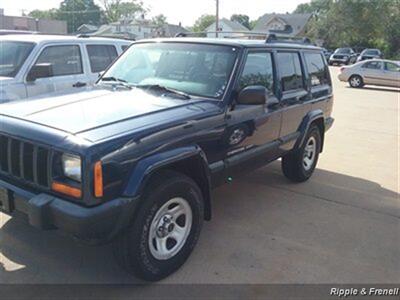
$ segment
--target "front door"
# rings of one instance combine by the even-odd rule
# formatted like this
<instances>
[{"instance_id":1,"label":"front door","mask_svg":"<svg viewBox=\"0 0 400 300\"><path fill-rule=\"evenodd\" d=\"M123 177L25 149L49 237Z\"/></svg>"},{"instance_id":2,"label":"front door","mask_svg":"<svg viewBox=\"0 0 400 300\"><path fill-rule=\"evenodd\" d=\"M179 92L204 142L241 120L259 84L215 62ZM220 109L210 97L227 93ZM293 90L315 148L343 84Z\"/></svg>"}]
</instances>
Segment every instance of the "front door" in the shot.
<instances>
[{"instance_id":1,"label":"front door","mask_svg":"<svg viewBox=\"0 0 400 300\"><path fill-rule=\"evenodd\" d=\"M259 156L267 159L268 153L273 147L279 136L281 121L280 103L275 95L275 69L271 52L265 51L252 51L247 54L246 59L237 89L238 92L248 86L263 86L268 90L267 103L263 105L251 105L235 104L232 109L227 115L227 128L224 135L223 141L226 150L225 157L229 164L231 162L243 162L249 159L257 158Z\"/></svg>"},{"instance_id":2,"label":"front door","mask_svg":"<svg viewBox=\"0 0 400 300\"><path fill-rule=\"evenodd\" d=\"M85 87L87 83L87 79L84 73L82 61L82 53L79 45L49 45L44 48L36 60L35 64L50 64L52 67L52 76L45 78L39 78L32 82L27 82L27 91L28 97L32 97L54 92L78 91L80 88Z\"/></svg>"},{"instance_id":3,"label":"front door","mask_svg":"<svg viewBox=\"0 0 400 300\"><path fill-rule=\"evenodd\" d=\"M363 79L365 84L380 85L384 85L383 70L383 63L380 61L374 60L373 60L366 62L362 67L362 71Z\"/></svg>"}]
</instances>

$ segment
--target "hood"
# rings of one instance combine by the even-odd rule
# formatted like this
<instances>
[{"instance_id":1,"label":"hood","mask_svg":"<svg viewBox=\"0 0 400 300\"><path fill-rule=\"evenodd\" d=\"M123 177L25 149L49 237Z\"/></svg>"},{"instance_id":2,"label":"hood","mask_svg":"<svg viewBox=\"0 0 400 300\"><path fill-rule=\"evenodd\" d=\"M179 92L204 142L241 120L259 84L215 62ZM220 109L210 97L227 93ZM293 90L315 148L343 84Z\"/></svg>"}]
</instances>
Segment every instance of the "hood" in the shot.
<instances>
[{"instance_id":1,"label":"hood","mask_svg":"<svg viewBox=\"0 0 400 300\"><path fill-rule=\"evenodd\" d=\"M73 134L80 134L85 138L93 141L128 130L161 123L167 120L189 117L195 114L203 113L211 108L215 109L219 108L214 101L200 100L185 100L154 96L139 89L115 91L104 89L93 89L78 93L30 101L21 101L0 105L0 115L13 117L49 127ZM92 130L96 136L89 134ZM110 131L110 127L115 129Z\"/></svg>"}]
</instances>

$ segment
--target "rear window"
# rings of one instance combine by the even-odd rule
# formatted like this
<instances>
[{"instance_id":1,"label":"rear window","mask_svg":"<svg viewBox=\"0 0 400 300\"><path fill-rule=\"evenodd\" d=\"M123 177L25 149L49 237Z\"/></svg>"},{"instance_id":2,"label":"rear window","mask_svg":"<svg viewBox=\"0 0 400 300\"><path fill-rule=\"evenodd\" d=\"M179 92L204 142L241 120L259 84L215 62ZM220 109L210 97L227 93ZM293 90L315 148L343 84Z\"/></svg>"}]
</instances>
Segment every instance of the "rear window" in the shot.
<instances>
[{"instance_id":1,"label":"rear window","mask_svg":"<svg viewBox=\"0 0 400 300\"><path fill-rule=\"evenodd\" d=\"M89 57L90 65L92 74L93 73L97 73L103 71L117 58L118 54L114 45L86 45Z\"/></svg>"},{"instance_id":2,"label":"rear window","mask_svg":"<svg viewBox=\"0 0 400 300\"><path fill-rule=\"evenodd\" d=\"M319 53L305 53L305 60L307 67L312 86L324 85L329 83L328 75L328 71L324 61L324 57Z\"/></svg>"},{"instance_id":3,"label":"rear window","mask_svg":"<svg viewBox=\"0 0 400 300\"><path fill-rule=\"evenodd\" d=\"M281 81L282 91L287 91L300 89L304 88L303 81L303 76L301 68L300 59L299 54L294 52L279 52L277 55L277 59L280 72L281 76Z\"/></svg>"}]
</instances>

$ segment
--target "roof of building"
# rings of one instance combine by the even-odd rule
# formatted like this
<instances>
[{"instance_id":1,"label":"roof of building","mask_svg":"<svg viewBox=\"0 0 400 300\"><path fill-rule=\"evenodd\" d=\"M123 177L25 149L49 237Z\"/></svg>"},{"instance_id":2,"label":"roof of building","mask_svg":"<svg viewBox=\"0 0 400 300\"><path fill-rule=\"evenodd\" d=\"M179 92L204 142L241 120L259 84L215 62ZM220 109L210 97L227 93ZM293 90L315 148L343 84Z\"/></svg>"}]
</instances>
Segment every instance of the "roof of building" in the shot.
<instances>
[{"instance_id":1,"label":"roof of building","mask_svg":"<svg viewBox=\"0 0 400 300\"><path fill-rule=\"evenodd\" d=\"M313 14L278 14L272 13L274 14L265 14L258 19L254 28L254 31L267 31L267 25L275 18L276 18L291 26L292 30L291 35L297 35L301 31L302 31L308 22L312 15Z\"/></svg>"},{"instance_id":2,"label":"roof of building","mask_svg":"<svg viewBox=\"0 0 400 300\"><path fill-rule=\"evenodd\" d=\"M183 27L179 25L169 24L164 24L162 27L162 28L164 31L166 36L173 37L177 34L180 33L184 33L189 31Z\"/></svg>"},{"instance_id":3,"label":"roof of building","mask_svg":"<svg viewBox=\"0 0 400 300\"><path fill-rule=\"evenodd\" d=\"M248 31L250 30L238 22L229 20L225 18L219 20L220 23L224 23L232 29L232 31ZM215 22L209 26L206 30L207 31L214 31L215 29Z\"/></svg>"}]
</instances>

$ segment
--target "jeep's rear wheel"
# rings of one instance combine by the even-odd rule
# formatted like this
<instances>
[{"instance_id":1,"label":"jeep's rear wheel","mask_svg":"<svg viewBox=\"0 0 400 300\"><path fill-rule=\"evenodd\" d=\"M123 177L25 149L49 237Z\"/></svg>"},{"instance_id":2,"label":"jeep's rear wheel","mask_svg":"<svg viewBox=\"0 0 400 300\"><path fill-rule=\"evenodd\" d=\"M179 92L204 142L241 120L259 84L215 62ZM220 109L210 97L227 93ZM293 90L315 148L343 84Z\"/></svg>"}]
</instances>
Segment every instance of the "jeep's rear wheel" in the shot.
<instances>
[{"instance_id":1,"label":"jeep's rear wheel","mask_svg":"<svg viewBox=\"0 0 400 300\"><path fill-rule=\"evenodd\" d=\"M294 152L288 154L282 158L282 170L285 176L289 179L295 182L303 182L309 179L313 173L315 169L318 159L321 147L321 134L319 129L316 125L312 125L309 130L306 136L305 141L301 147Z\"/></svg>"},{"instance_id":2,"label":"jeep's rear wheel","mask_svg":"<svg viewBox=\"0 0 400 300\"><path fill-rule=\"evenodd\" d=\"M114 244L114 252L118 261L124 269L142 279L149 281L156 281L164 278L182 266L192 251L199 237L204 216L204 210L202 194L196 183L190 178L182 174L172 171L163 171L153 177L147 187L142 200L142 205L128 229L120 235Z\"/></svg>"},{"instance_id":3,"label":"jeep's rear wheel","mask_svg":"<svg viewBox=\"0 0 400 300\"><path fill-rule=\"evenodd\" d=\"M355 88L359 88L363 86L364 85L362 77L358 75L352 75L349 79L349 83L351 87Z\"/></svg>"}]
</instances>

